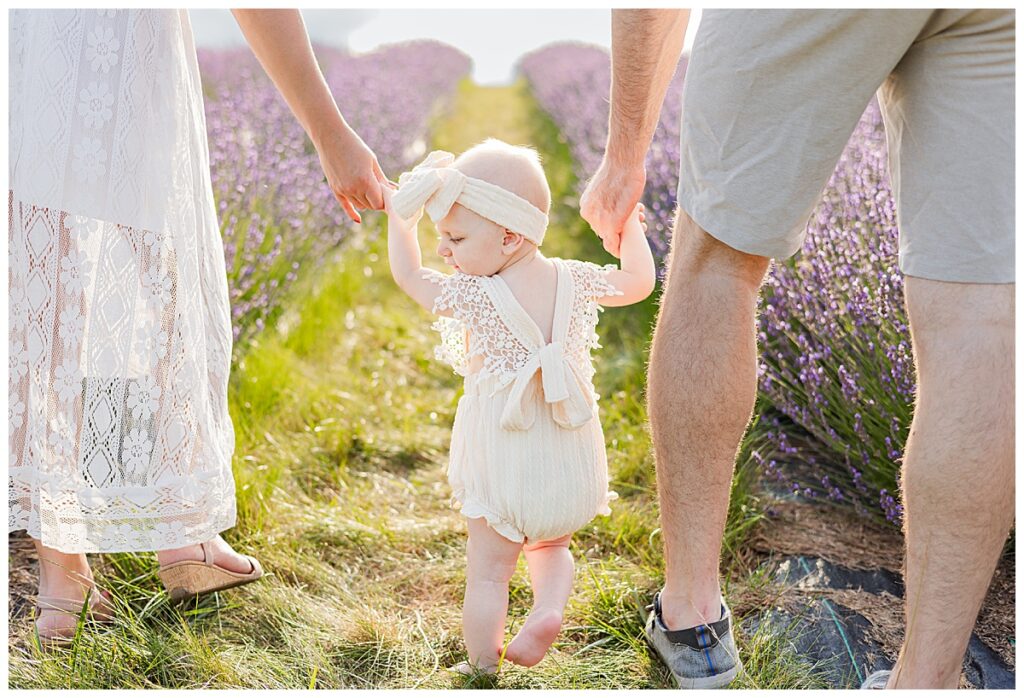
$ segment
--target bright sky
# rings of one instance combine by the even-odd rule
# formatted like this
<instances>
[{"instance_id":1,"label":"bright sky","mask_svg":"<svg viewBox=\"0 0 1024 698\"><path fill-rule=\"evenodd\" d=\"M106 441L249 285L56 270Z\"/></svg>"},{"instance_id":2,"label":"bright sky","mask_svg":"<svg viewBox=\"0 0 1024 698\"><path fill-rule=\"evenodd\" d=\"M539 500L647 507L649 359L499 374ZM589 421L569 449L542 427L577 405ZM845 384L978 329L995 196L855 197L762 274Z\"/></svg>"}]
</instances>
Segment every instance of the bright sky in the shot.
<instances>
[{"instance_id":1,"label":"bright sky","mask_svg":"<svg viewBox=\"0 0 1024 698\"><path fill-rule=\"evenodd\" d=\"M381 45L415 39L430 38L450 44L469 54L474 64L473 79L480 84L501 84L511 80L516 62L525 53L552 42L574 40L610 47L610 10L371 10L352 9L348 10L302 10L306 25L314 42L348 47L355 52L368 52ZM197 44L201 46L218 47L244 45L244 40L229 10L194 10L190 12ZM685 49L689 49L700 15L699 10L692 13Z\"/></svg>"}]
</instances>

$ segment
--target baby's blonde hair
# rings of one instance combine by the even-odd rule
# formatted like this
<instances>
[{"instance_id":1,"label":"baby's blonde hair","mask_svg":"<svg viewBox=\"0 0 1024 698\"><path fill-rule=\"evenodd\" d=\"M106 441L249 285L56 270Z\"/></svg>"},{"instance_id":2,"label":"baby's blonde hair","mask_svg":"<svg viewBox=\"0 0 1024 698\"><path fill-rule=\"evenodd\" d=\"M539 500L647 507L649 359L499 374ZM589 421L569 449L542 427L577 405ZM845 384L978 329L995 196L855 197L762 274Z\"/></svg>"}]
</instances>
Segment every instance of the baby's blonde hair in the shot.
<instances>
[{"instance_id":1,"label":"baby's blonde hair","mask_svg":"<svg viewBox=\"0 0 1024 698\"><path fill-rule=\"evenodd\" d=\"M455 161L453 166L468 176L486 181L511 191L529 202L545 213L549 212L551 201L551 192L537 151L531 147L511 145L495 138L490 138L463 152Z\"/></svg>"}]
</instances>

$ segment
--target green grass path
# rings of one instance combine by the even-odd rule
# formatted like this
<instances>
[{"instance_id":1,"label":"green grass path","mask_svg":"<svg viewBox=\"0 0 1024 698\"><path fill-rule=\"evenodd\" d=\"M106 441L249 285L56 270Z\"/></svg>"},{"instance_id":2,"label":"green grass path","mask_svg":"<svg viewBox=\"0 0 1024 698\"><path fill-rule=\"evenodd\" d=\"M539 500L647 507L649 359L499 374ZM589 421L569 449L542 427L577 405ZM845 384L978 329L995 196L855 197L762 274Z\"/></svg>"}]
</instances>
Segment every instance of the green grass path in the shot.
<instances>
[{"instance_id":1,"label":"green grass path","mask_svg":"<svg viewBox=\"0 0 1024 698\"><path fill-rule=\"evenodd\" d=\"M12 624L11 686L29 688L84 687L291 687L453 687L467 684L444 670L464 658L460 635L465 523L451 507L443 468L461 379L433 358L431 318L398 290L388 274L381 220L369 217L363 232L335 259L325 260L273 332L268 331L233 374L230 400L237 433L238 526L225 537L260 558L269 575L262 581L179 610L169 607L156 579L153 555L104 555L97 572L124 607L111 631L85 632L72 650L45 657L31 648L27 616ZM661 549L643 393L647 341L656 306L654 301L604 313L599 330L605 346L598 357L598 384L614 488L621 494L612 516L599 518L575 536L576 590L568 608L566 628L550 655L534 670L509 667L491 685L504 688L584 688L671 687L667 672L650 658L640 631L644 605L661 582ZM484 89L466 82L451 112L437 125L433 147L458 152L488 136L535 145L542 153L555 201L545 253L610 262L575 210L575 186L569 154L551 123L537 111L524 85ZM822 685L772 637L740 638L747 671L736 687L805 687ZM522 562L512 584L510 615L514 631L528 610L531 594ZM729 528L737 539L754 518L740 497ZM433 227L421 225L425 260L433 266Z\"/></svg>"}]
</instances>

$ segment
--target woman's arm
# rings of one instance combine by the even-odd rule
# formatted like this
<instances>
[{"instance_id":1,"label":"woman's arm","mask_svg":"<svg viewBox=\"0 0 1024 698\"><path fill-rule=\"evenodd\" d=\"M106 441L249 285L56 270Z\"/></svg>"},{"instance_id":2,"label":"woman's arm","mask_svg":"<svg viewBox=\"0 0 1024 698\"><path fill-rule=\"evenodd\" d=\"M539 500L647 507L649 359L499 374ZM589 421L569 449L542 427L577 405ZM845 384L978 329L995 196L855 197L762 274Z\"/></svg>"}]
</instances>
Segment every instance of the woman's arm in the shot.
<instances>
[{"instance_id":1,"label":"woman's arm","mask_svg":"<svg viewBox=\"0 0 1024 698\"><path fill-rule=\"evenodd\" d=\"M384 207L380 189L387 181L374 154L343 119L317 63L299 10L270 10L236 9L232 12L253 52L316 148L331 190L350 217L357 223L362 221L355 208L380 210Z\"/></svg>"},{"instance_id":2,"label":"woman's arm","mask_svg":"<svg viewBox=\"0 0 1024 698\"><path fill-rule=\"evenodd\" d=\"M648 297L654 290L656 279L656 271L653 256L645 233L646 229L644 206L638 203L625 223L621 237L620 249L620 270L607 272L607 279L623 295L612 295L596 299L601 305L613 307L627 305L638 302Z\"/></svg>"}]
</instances>

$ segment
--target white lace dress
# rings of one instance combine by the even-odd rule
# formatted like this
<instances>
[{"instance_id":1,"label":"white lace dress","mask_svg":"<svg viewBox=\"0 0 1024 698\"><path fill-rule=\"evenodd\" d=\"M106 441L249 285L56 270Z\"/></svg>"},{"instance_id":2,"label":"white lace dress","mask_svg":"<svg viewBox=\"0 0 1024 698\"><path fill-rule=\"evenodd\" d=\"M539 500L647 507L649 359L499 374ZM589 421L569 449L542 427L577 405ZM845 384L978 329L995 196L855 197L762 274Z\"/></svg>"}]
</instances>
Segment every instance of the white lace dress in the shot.
<instances>
[{"instance_id":1,"label":"white lace dress","mask_svg":"<svg viewBox=\"0 0 1024 698\"><path fill-rule=\"evenodd\" d=\"M467 518L484 518L495 531L514 542L551 540L578 530L598 514L610 514L608 502L618 495L609 491L606 454L593 383L592 349L597 348L598 297L621 294L606 279L606 269L586 261L552 259L558 271L551 343L519 303L502 278L429 272L425 276L441 287L434 312L450 312L453 317L441 317L435 324L443 339L435 354L465 377L465 393L459 400L452 435L448 476L455 503Z\"/></svg>"},{"instance_id":2,"label":"white lace dress","mask_svg":"<svg viewBox=\"0 0 1024 698\"><path fill-rule=\"evenodd\" d=\"M226 397L232 335L223 251L212 193L200 77L187 11L170 10L29 10L10 13L9 296L9 525L65 552L141 551L175 547L212 538L235 522L234 486L231 467L234 438Z\"/></svg>"}]
</instances>

